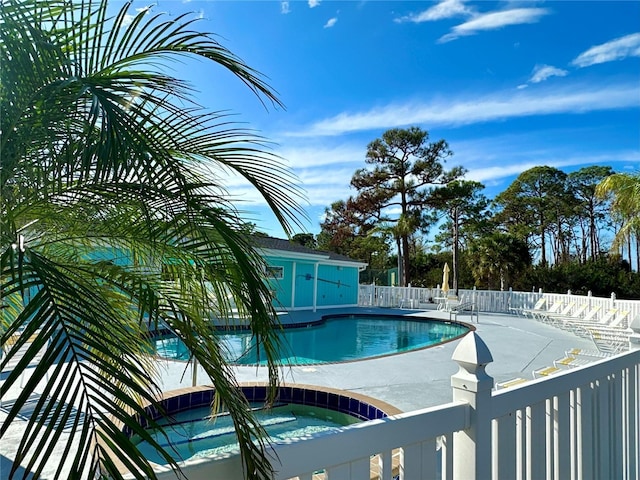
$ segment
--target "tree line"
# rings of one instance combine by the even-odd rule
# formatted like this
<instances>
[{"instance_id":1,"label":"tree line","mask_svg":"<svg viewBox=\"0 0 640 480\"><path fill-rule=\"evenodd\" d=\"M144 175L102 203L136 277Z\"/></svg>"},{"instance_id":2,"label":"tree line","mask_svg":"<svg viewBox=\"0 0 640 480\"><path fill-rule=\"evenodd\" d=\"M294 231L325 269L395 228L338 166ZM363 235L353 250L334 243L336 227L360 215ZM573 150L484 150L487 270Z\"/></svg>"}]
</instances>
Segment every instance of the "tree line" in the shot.
<instances>
[{"instance_id":1,"label":"tree line","mask_svg":"<svg viewBox=\"0 0 640 480\"><path fill-rule=\"evenodd\" d=\"M362 280L374 281L376 273L397 267L399 285L434 286L440 282L444 261L452 264L452 289L476 287L504 289L511 287L520 289L543 288L550 291L597 291L605 286L629 296L640 296L640 284L630 266L640 264L640 230L637 225L640 209L640 175L636 173L617 173L609 166L588 166L568 173L552 166L537 166L523 172L503 191L491 199L484 194L484 184L464 178L467 172L462 166L444 167L454 154L445 140L430 141L429 132L417 127L391 129L368 145L365 156L366 166L355 171L350 183L356 193L346 199L338 200L326 208L318 237L300 235L297 240L367 262L369 267ZM607 272L608 282L595 272Z\"/></svg>"}]
</instances>

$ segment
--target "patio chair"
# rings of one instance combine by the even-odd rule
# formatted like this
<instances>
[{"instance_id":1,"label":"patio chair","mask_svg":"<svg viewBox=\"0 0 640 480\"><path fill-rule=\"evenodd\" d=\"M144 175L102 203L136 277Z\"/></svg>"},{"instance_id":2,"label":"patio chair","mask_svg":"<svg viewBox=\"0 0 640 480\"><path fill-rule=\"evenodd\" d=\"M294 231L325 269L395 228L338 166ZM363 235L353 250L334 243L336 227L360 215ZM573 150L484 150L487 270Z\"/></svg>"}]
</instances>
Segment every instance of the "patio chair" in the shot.
<instances>
[{"instance_id":1,"label":"patio chair","mask_svg":"<svg viewBox=\"0 0 640 480\"><path fill-rule=\"evenodd\" d=\"M578 348L574 348L565 352L566 356L579 357L589 357L595 360L609 357L611 354L610 353L602 352L598 350L590 350Z\"/></svg>"},{"instance_id":2,"label":"patio chair","mask_svg":"<svg viewBox=\"0 0 640 480\"><path fill-rule=\"evenodd\" d=\"M570 329L576 334L580 336L589 337L588 327L608 326L616 317L618 310L616 309L609 309L598 321L572 321L570 325Z\"/></svg>"},{"instance_id":3,"label":"patio chair","mask_svg":"<svg viewBox=\"0 0 640 480\"><path fill-rule=\"evenodd\" d=\"M629 340L630 332L626 330L621 330L618 332L609 334L596 331L590 331L589 333L592 340L600 352L606 353L611 355L623 352L629 350Z\"/></svg>"},{"instance_id":4,"label":"patio chair","mask_svg":"<svg viewBox=\"0 0 640 480\"><path fill-rule=\"evenodd\" d=\"M533 371L533 377L534 379L548 376L553 375L562 371L562 369L558 367L554 366L549 366L547 367L541 368Z\"/></svg>"},{"instance_id":5,"label":"patio chair","mask_svg":"<svg viewBox=\"0 0 640 480\"><path fill-rule=\"evenodd\" d=\"M515 386L520 385L527 382L529 380L519 377L502 382L496 383L495 385L495 389L498 390Z\"/></svg>"},{"instance_id":6,"label":"patio chair","mask_svg":"<svg viewBox=\"0 0 640 480\"><path fill-rule=\"evenodd\" d=\"M610 339L608 338L628 340L630 333L627 329L627 324L626 320L629 314L629 311L620 311L609 324L601 326L602 325L588 326L586 327L592 335L596 334L599 338Z\"/></svg>"},{"instance_id":7,"label":"patio chair","mask_svg":"<svg viewBox=\"0 0 640 480\"><path fill-rule=\"evenodd\" d=\"M625 310L626 311L619 311L617 315L607 327L612 328L622 328L627 329L629 324L628 319L630 312Z\"/></svg>"},{"instance_id":8,"label":"patio chair","mask_svg":"<svg viewBox=\"0 0 640 480\"><path fill-rule=\"evenodd\" d=\"M563 306L563 302L559 301L552 304L547 310L543 310L532 312L533 318L537 320L542 321L544 316L552 314L559 313Z\"/></svg>"},{"instance_id":9,"label":"patio chair","mask_svg":"<svg viewBox=\"0 0 640 480\"><path fill-rule=\"evenodd\" d=\"M549 315L547 322L555 326L562 327L563 323L566 319L580 319L584 314L588 307L588 304L582 304L572 312L569 309L569 313L565 313L553 314ZM575 302L572 302L571 307L575 306Z\"/></svg>"},{"instance_id":10,"label":"patio chair","mask_svg":"<svg viewBox=\"0 0 640 480\"><path fill-rule=\"evenodd\" d=\"M570 368L589 364L596 360L595 357L582 357L572 356L568 355L563 358L554 361L554 366L559 368L568 367Z\"/></svg>"},{"instance_id":11,"label":"patio chair","mask_svg":"<svg viewBox=\"0 0 640 480\"><path fill-rule=\"evenodd\" d=\"M456 297L449 297L445 302L445 304L443 310L447 312L450 312L455 309L461 304L461 300Z\"/></svg>"},{"instance_id":12,"label":"patio chair","mask_svg":"<svg viewBox=\"0 0 640 480\"><path fill-rule=\"evenodd\" d=\"M562 329L569 330L573 330L575 324L586 323L594 324L596 316L600 310L601 306L596 306L592 307L586 311L587 308L585 303L585 310L581 313L577 311L570 316L564 317L555 316L555 325ZM576 313L579 313L577 316Z\"/></svg>"},{"instance_id":13,"label":"patio chair","mask_svg":"<svg viewBox=\"0 0 640 480\"><path fill-rule=\"evenodd\" d=\"M554 324L554 317L568 317L575 306L575 302L570 302L563 308L556 313L552 312L546 312L538 314L538 320L539 320L545 323Z\"/></svg>"},{"instance_id":14,"label":"patio chair","mask_svg":"<svg viewBox=\"0 0 640 480\"><path fill-rule=\"evenodd\" d=\"M532 316L534 312L542 311L546 302L546 298L542 297L535 304L532 308L509 308L509 310L517 314L527 317Z\"/></svg>"}]
</instances>

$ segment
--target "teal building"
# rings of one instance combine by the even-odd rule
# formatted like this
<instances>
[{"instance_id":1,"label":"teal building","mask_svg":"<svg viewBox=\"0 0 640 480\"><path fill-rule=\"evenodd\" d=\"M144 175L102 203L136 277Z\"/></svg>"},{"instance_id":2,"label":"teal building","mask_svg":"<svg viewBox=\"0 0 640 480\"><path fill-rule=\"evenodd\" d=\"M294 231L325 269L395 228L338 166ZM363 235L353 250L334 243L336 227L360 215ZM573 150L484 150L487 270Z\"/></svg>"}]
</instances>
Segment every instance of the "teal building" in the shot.
<instances>
[{"instance_id":1,"label":"teal building","mask_svg":"<svg viewBox=\"0 0 640 480\"><path fill-rule=\"evenodd\" d=\"M274 308L281 310L313 310L337 307L358 306L359 274L368 264L334 253L317 251L287 240L268 237L254 236L257 249L267 262L266 277L274 294Z\"/></svg>"}]
</instances>

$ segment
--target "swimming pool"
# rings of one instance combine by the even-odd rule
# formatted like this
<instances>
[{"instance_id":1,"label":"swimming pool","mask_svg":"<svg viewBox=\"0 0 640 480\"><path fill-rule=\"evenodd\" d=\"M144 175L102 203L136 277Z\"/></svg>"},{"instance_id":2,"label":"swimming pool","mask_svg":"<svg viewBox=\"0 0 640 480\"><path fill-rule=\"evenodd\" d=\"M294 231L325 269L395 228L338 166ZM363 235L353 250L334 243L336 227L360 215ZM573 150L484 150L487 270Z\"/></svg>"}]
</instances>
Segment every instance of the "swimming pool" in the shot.
<instances>
[{"instance_id":1,"label":"swimming pool","mask_svg":"<svg viewBox=\"0 0 640 480\"><path fill-rule=\"evenodd\" d=\"M282 329L283 348L280 353L279 361L286 364L301 365L344 362L384 356L429 347L458 338L469 331L470 327L462 323L441 321L422 317L413 317L398 315L363 315L350 314L325 316L319 323ZM228 351L227 357L229 362L241 365L261 365L267 363L260 355L260 350L250 332L221 332L220 336ZM155 340L156 355L175 360L187 360L189 353L180 340L174 336L161 336Z\"/></svg>"}]
</instances>

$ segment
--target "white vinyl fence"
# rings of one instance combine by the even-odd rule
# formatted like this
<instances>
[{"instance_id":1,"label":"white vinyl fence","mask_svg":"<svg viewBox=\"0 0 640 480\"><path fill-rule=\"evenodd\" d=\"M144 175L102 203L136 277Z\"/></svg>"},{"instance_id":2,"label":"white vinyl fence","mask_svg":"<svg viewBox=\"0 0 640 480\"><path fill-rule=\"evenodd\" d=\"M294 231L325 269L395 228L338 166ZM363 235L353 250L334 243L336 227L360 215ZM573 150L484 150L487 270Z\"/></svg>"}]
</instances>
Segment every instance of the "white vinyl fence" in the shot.
<instances>
[{"instance_id":1,"label":"white vinyl fence","mask_svg":"<svg viewBox=\"0 0 640 480\"><path fill-rule=\"evenodd\" d=\"M631 319L640 314L640 300L621 300L616 298L614 294L607 298L580 295L547 293L542 292L492 291L469 289L459 289L458 298L463 302L470 302L474 304L476 311L498 313L511 313L517 309L531 309L540 298L545 298L548 305L559 302L565 305L573 303L573 308L577 309L585 302L589 308L597 305L601 307L596 319L611 309L616 309L629 312L628 318ZM445 296L439 288L397 287L367 285L359 285L359 306L372 306L381 307L426 309L433 308L439 299ZM449 296L454 292L449 291Z\"/></svg>"}]
</instances>

